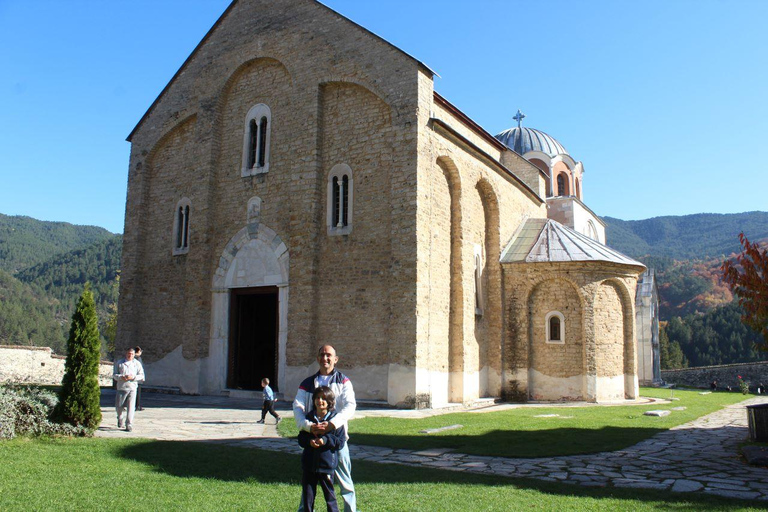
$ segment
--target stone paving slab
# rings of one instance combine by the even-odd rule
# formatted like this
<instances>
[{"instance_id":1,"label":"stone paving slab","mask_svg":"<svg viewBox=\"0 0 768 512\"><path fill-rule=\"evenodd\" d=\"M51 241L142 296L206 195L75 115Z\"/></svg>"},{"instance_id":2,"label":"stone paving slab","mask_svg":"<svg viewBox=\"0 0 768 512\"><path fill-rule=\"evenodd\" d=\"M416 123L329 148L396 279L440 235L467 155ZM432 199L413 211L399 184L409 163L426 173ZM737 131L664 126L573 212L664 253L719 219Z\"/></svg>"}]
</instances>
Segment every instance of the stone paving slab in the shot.
<instances>
[{"instance_id":1,"label":"stone paving slab","mask_svg":"<svg viewBox=\"0 0 768 512\"><path fill-rule=\"evenodd\" d=\"M747 440L748 432L745 405L768 402L767 397L758 397L725 408L706 416L658 434L633 446L613 452L545 458L507 458L461 454L445 449L410 450L373 447L350 444L352 459L383 463L434 467L440 469L527 478L586 486L659 489L677 492L700 492L735 498L768 500L768 468L748 466L738 452L738 445ZM136 413L133 432L118 431L114 417L114 392L105 389L102 399L104 422L95 435L99 437L140 437L164 440L189 440L213 442L297 454L302 451L294 439L279 438L274 419L268 415L266 425L255 423L261 416L260 403L253 400L209 397L153 396L149 393L142 395L146 409ZM363 411L359 415L398 415L398 411L387 410ZM279 404L278 413L287 418L293 418L287 404ZM406 417L419 417L414 411L404 411Z\"/></svg>"}]
</instances>

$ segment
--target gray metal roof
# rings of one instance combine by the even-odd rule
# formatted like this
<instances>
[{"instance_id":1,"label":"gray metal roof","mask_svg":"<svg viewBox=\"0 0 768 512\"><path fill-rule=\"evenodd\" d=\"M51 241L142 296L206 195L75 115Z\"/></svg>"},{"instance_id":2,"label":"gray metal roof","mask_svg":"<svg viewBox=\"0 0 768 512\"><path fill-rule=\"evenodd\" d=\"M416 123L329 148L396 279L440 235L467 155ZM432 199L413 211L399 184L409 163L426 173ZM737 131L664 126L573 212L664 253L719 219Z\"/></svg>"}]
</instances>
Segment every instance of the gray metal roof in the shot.
<instances>
[{"instance_id":1,"label":"gray metal roof","mask_svg":"<svg viewBox=\"0 0 768 512\"><path fill-rule=\"evenodd\" d=\"M496 138L518 154L523 155L530 151L540 151L552 156L564 154L568 154L564 147L556 140L547 134L536 129L524 127L514 127L497 134Z\"/></svg>"},{"instance_id":2,"label":"gray metal roof","mask_svg":"<svg viewBox=\"0 0 768 512\"><path fill-rule=\"evenodd\" d=\"M515 234L507 245L501 257L501 263L526 262L532 263L543 262L573 262L596 261L608 262L645 268L643 264L628 257L570 228L550 219L527 219Z\"/></svg>"}]
</instances>

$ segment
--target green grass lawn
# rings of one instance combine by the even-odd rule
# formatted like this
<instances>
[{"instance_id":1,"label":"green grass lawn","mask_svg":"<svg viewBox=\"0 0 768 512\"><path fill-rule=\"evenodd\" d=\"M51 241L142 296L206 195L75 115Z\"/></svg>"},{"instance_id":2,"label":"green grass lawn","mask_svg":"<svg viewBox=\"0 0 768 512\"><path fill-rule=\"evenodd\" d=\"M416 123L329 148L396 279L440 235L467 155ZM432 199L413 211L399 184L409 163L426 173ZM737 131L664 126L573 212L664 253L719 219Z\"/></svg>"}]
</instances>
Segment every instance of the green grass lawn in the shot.
<instances>
[{"instance_id":1,"label":"green grass lawn","mask_svg":"<svg viewBox=\"0 0 768 512\"><path fill-rule=\"evenodd\" d=\"M580 454L613 451L631 446L660 432L751 397L735 393L724 392L701 395L699 391L674 390L654 388L641 388L641 395L646 397L669 398L673 396L679 400L667 404L613 406L565 407L528 407L488 413L454 413L418 419L368 417L352 421L350 427L352 442L356 444L407 449L450 448L460 453L508 457L539 457ZM674 411L667 417L643 416L646 410L670 409L674 407L686 407L685 411ZM294 422L285 421L278 426L281 435L288 437L298 434ZM421 434L422 430L459 424L462 428L431 434ZM555 417L537 417L549 414L560 415Z\"/></svg>"},{"instance_id":2,"label":"green grass lawn","mask_svg":"<svg viewBox=\"0 0 768 512\"><path fill-rule=\"evenodd\" d=\"M116 510L120 511L201 510L295 511L300 497L300 465L298 456L250 449L192 442L169 442L135 439L76 438L45 440L18 439L0 442L0 511L52 510ZM353 463L359 508L364 511L441 511L580 510L664 510L687 511L714 510L758 510L758 505L699 494L676 494L643 490L597 489L561 484L357 461ZM326 509L320 497L315 510Z\"/></svg>"}]
</instances>

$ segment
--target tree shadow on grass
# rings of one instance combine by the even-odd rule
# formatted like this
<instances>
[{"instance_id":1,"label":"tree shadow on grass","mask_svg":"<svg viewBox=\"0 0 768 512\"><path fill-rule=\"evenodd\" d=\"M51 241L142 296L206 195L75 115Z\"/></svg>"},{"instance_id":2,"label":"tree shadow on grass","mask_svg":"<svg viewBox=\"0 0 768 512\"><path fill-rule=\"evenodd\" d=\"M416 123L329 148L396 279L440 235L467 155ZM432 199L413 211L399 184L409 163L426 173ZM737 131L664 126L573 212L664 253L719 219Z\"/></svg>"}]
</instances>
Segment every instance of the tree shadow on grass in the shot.
<instances>
[{"instance_id":1,"label":"tree shadow on grass","mask_svg":"<svg viewBox=\"0 0 768 512\"><path fill-rule=\"evenodd\" d=\"M483 493L493 493L497 502L500 498L513 511L515 499L522 499L519 491L533 491L534 495L526 494L526 499L539 500L539 507L549 508L546 504L547 497L585 498L596 500L619 500L619 508L632 508L632 502L651 502L654 508L665 510L696 511L701 510L733 510L740 505L755 506L756 502L730 500L700 493L683 494L643 489L591 488L531 479L496 476L418 467L353 460L354 479L358 489L359 503L363 507L367 496L373 508L389 510L402 509L403 503L401 499L410 493L419 494L421 489L438 487L447 496L464 496L463 486L472 486L469 496L476 496L471 508L478 510L490 510L484 506ZM299 489L301 475L299 455L268 451L252 448L227 446L188 441L148 441L119 447L118 455L126 459L151 466L156 472L181 478L195 478L260 485L288 484ZM423 509L440 510L439 504L431 503ZM578 504L572 503L571 508L581 508Z\"/></svg>"},{"instance_id":2,"label":"tree shadow on grass","mask_svg":"<svg viewBox=\"0 0 768 512\"><path fill-rule=\"evenodd\" d=\"M473 435L462 435L460 429L447 434L439 435L419 434L418 436L405 435L354 433L354 444L401 449L421 450L439 448L449 448L457 452L475 455L521 458L533 458L570 455L589 454L624 449L668 429L664 428L617 427L609 426L597 429L564 428L533 430L494 430L486 433Z\"/></svg>"}]
</instances>

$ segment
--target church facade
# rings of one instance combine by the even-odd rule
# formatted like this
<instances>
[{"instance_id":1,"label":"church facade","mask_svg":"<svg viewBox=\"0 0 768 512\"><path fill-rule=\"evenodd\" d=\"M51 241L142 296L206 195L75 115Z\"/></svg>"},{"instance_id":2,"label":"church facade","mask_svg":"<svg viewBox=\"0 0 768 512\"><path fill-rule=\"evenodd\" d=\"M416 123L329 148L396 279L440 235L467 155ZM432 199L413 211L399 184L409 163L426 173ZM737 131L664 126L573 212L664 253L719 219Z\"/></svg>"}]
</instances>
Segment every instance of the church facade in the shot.
<instances>
[{"instance_id":1,"label":"church facade","mask_svg":"<svg viewBox=\"0 0 768 512\"><path fill-rule=\"evenodd\" d=\"M300 381L315 369L316 347L328 342L337 348L340 368L352 378L359 398L417 407L470 402L485 397L531 400L612 401L638 396L634 300L637 277L645 267L605 246L604 224L582 202L583 168L553 138L531 138L530 128L494 138L433 89L433 73L426 65L314 0L234 0L129 135L131 148L118 323L117 348L139 344L145 349L148 384L177 388L186 393L229 395L256 389L266 376L285 399L292 397Z\"/></svg>"}]
</instances>

